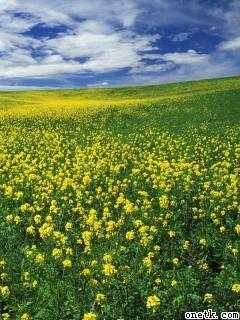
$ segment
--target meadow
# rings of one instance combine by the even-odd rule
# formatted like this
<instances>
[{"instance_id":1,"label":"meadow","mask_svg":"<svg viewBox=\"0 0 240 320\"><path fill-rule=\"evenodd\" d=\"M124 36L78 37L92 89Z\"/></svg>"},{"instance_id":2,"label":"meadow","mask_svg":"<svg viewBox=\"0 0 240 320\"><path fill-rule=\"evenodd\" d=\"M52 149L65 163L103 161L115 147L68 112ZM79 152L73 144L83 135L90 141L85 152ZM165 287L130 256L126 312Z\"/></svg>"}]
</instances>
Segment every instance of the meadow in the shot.
<instances>
[{"instance_id":1,"label":"meadow","mask_svg":"<svg viewBox=\"0 0 240 320\"><path fill-rule=\"evenodd\" d=\"M6 320L140 320L148 319L183 320L185 311L201 311L210 308L218 312L240 310L240 202L239 183L240 161L240 77L154 86L119 88L14 92L0 92L0 318Z\"/></svg>"}]
</instances>

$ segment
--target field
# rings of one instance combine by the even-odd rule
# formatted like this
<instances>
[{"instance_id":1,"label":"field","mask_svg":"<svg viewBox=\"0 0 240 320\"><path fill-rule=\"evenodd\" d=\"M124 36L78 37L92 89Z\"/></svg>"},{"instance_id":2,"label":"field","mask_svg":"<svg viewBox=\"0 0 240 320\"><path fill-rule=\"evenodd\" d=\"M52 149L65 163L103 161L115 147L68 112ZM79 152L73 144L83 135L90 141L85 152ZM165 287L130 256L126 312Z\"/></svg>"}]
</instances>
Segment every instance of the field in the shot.
<instances>
[{"instance_id":1,"label":"field","mask_svg":"<svg viewBox=\"0 0 240 320\"><path fill-rule=\"evenodd\" d=\"M239 183L240 161L240 77L230 78L154 86L103 89L21 92L1 92L0 100L0 318L15 320L140 320L144 319L183 320L185 311L201 311L210 308L218 312L240 310L240 202Z\"/></svg>"}]
</instances>

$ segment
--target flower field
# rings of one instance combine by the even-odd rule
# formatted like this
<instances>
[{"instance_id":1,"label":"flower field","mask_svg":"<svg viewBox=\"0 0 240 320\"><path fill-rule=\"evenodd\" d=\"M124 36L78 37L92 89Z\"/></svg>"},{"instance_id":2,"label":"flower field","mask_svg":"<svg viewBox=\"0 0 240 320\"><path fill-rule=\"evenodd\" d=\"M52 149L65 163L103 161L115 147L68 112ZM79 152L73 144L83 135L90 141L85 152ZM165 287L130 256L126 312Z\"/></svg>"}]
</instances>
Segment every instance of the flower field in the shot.
<instances>
[{"instance_id":1,"label":"flower field","mask_svg":"<svg viewBox=\"0 0 240 320\"><path fill-rule=\"evenodd\" d=\"M127 320L157 319L168 320L183 320L185 311L201 311L210 307L217 312L240 310L240 196L239 189L240 153L240 78L231 78L170 85L109 89L0 93L0 318L15 320Z\"/></svg>"}]
</instances>

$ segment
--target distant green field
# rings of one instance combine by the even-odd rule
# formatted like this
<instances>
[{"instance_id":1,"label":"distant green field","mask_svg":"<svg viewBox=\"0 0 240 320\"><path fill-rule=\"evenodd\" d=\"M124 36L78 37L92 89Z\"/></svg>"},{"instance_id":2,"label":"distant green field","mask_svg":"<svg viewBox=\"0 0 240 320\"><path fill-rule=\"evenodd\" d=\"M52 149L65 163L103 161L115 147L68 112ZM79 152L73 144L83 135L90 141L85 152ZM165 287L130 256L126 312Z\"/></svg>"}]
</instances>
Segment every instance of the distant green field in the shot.
<instances>
[{"instance_id":1,"label":"distant green field","mask_svg":"<svg viewBox=\"0 0 240 320\"><path fill-rule=\"evenodd\" d=\"M0 92L0 318L15 320L148 320L183 320L185 312L212 309L219 313L223 311L239 311L240 301L240 123L240 77L141 87L15 92Z\"/></svg>"},{"instance_id":2,"label":"distant green field","mask_svg":"<svg viewBox=\"0 0 240 320\"><path fill-rule=\"evenodd\" d=\"M0 92L0 107L3 112L7 109L19 109L27 114L32 107L34 113L40 113L42 108L50 110L57 108L64 107L70 111L69 108L73 107L72 113L79 107L89 108L98 106L136 104L153 103L165 101L172 101L195 98L204 96L220 94L224 92L238 92L240 85L240 77L227 78L188 82L172 84L137 87L108 88L100 89L57 90L37 91Z\"/></svg>"}]
</instances>

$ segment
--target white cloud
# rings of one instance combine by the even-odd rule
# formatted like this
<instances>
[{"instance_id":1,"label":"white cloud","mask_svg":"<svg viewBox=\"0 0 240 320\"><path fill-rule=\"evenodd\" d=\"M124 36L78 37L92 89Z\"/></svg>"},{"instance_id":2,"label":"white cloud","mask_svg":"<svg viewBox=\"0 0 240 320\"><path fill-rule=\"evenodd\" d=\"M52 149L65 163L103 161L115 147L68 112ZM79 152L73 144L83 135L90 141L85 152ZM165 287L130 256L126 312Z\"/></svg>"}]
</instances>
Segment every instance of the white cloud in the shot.
<instances>
[{"instance_id":1,"label":"white cloud","mask_svg":"<svg viewBox=\"0 0 240 320\"><path fill-rule=\"evenodd\" d=\"M46 77L50 75L69 73L100 72L112 71L124 68L133 68L138 66L142 60L141 53L147 50L153 50L152 43L158 38L158 34L154 36L150 35L140 36L130 31L117 31L114 26L103 21L89 20L77 23L77 27L52 39L45 39L39 40L13 32L8 32L0 35L0 52L2 52L2 58L0 61L0 76L7 78L13 77L17 78L30 77ZM32 53L36 49L38 53L37 57L33 58ZM80 62L82 57L86 62Z\"/></svg>"},{"instance_id":2,"label":"white cloud","mask_svg":"<svg viewBox=\"0 0 240 320\"><path fill-rule=\"evenodd\" d=\"M226 41L222 42L219 46L220 49L223 50L236 50L240 49L240 37L239 37Z\"/></svg>"},{"instance_id":3,"label":"white cloud","mask_svg":"<svg viewBox=\"0 0 240 320\"><path fill-rule=\"evenodd\" d=\"M29 36L25 36L18 34L8 32L0 31L0 53L5 52L9 53L9 52L19 48L29 47L33 48L41 45L41 42L38 40L34 39ZM31 51L30 49L29 52Z\"/></svg>"},{"instance_id":4,"label":"white cloud","mask_svg":"<svg viewBox=\"0 0 240 320\"><path fill-rule=\"evenodd\" d=\"M12 14L10 12L7 14L3 12L4 13L0 14L0 28L2 29L6 32L10 32L15 33L15 34L24 32L29 30L40 21L37 19L33 17L28 17L28 19L24 19L23 17L17 17Z\"/></svg>"},{"instance_id":5,"label":"white cloud","mask_svg":"<svg viewBox=\"0 0 240 320\"><path fill-rule=\"evenodd\" d=\"M105 81L100 84L103 86L108 86L109 84L109 82Z\"/></svg>"},{"instance_id":6,"label":"white cloud","mask_svg":"<svg viewBox=\"0 0 240 320\"><path fill-rule=\"evenodd\" d=\"M172 41L177 42L181 42L185 41L189 39L192 33L190 32L182 32L180 33L179 33L175 35L172 37Z\"/></svg>"},{"instance_id":7,"label":"white cloud","mask_svg":"<svg viewBox=\"0 0 240 320\"><path fill-rule=\"evenodd\" d=\"M137 67L132 69L130 72L130 74L135 74L152 73L160 73L165 72L168 70L172 69L174 66L174 64L170 62L159 62L161 63L148 64L150 65L145 64L145 65L143 64Z\"/></svg>"},{"instance_id":8,"label":"white cloud","mask_svg":"<svg viewBox=\"0 0 240 320\"><path fill-rule=\"evenodd\" d=\"M240 22L239 24L240 18L240 1L238 0L231 0L233 1L229 1L229 9L222 13L222 16L224 20L224 23L221 29L226 32L232 35L239 36L240 32Z\"/></svg>"},{"instance_id":9,"label":"white cloud","mask_svg":"<svg viewBox=\"0 0 240 320\"><path fill-rule=\"evenodd\" d=\"M207 61L209 57L207 54L200 54L198 53L194 50L189 50L186 52L179 52L169 53L162 55L162 59L173 62L176 64L188 65L189 64L196 64Z\"/></svg>"},{"instance_id":10,"label":"white cloud","mask_svg":"<svg viewBox=\"0 0 240 320\"><path fill-rule=\"evenodd\" d=\"M0 0L0 12L2 12L6 10L10 10L15 8L18 5L17 0Z\"/></svg>"},{"instance_id":11,"label":"white cloud","mask_svg":"<svg viewBox=\"0 0 240 320\"><path fill-rule=\"evenodd\" d=\"M66 57L74 58L78 57L95 56L105 54L110 51L120 54L126 51L132 52L132 51L136 52L136 50L144 50L149 44L149 39L152 39L152 37L145 37L141 38L129 37L123 33L113 33L109 34L103 33L94 33L85 31L79 34L69 35L50 40L46 42L47 47L52 48Z\"/></svg>"},{"instance_id":12,"label":"white cloud","mask_svg":"<svg viewBox=\"0 0 240 320\"><path fill-rule=\"evenodd\" d=\"M34 90L44 90L53 89L53 87L45 86L46 87L32 86L25 86L9 85L0 85L0 91L17 91Z\"/></svg>"},{"instance_id":13,"label":"white cloud","mask_svg":"<svg viewBox=\"0 0 240 320\"><path fill-rule=\"evenodd\" d=\"M11 0L12 5L7 4L8 0L2 0L6 8L13 8L18 11L28 13L33 15L48 25L53 24L64 24L70 26L77 26L76 18L95 20L100 20L106 22L113 22L118 23L125 27L128 27L132 25L140 11L136 1L132 0L119 0L111 3L107 0L93 0L90 2L87 0L75 1L77 0L67 0L69 1L61 0L34 0L36 1L28 0L21 1L17 0L15 1Z\"/></svg>"}]
</instances>

